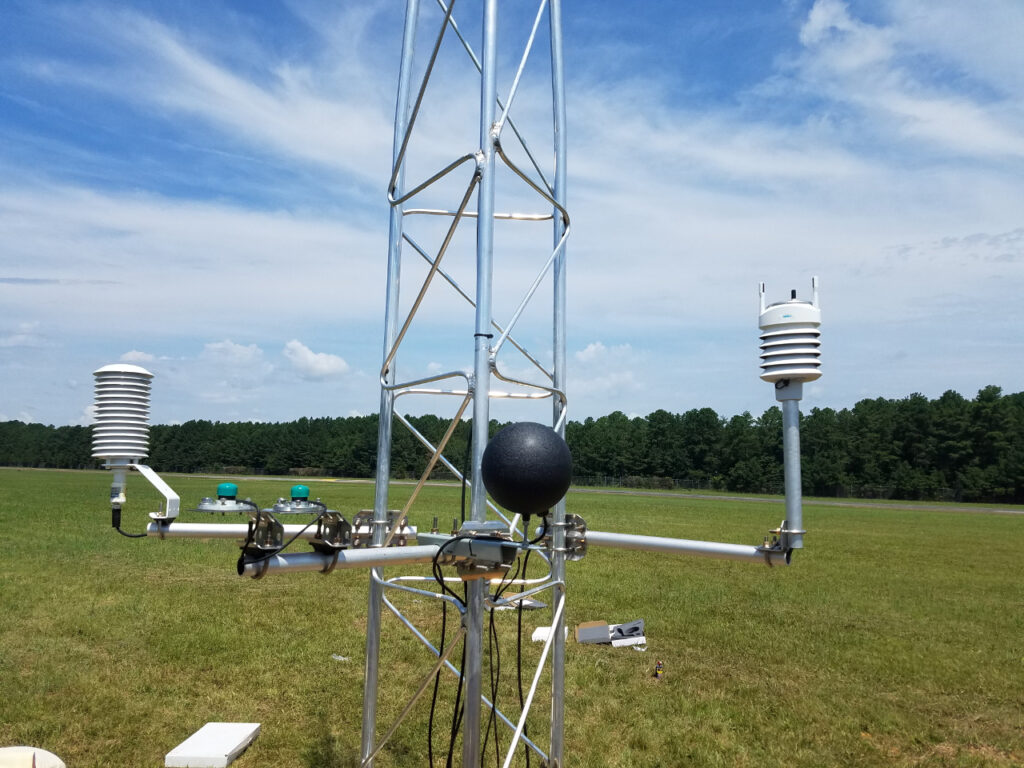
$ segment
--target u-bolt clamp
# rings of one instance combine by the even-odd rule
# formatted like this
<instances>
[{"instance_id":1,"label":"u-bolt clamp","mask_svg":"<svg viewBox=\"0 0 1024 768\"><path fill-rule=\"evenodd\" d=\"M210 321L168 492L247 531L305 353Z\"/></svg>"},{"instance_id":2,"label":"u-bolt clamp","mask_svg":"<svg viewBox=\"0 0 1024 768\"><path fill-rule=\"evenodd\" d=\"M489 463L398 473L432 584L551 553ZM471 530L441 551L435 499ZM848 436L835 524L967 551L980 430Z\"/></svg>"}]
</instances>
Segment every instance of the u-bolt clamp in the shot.
<instances>
[{"instance_id":1,"label":"u-bolt clamp","mask_svg":"<svg viewBox=\"0 0 1024 768\"><path fill-rule=\"evenodd\" d=\"M329 563L321 570L321 573L325 575L330 574L335 568L337 564L340 549L335 549Z\"/></svg>"}]
</instances>

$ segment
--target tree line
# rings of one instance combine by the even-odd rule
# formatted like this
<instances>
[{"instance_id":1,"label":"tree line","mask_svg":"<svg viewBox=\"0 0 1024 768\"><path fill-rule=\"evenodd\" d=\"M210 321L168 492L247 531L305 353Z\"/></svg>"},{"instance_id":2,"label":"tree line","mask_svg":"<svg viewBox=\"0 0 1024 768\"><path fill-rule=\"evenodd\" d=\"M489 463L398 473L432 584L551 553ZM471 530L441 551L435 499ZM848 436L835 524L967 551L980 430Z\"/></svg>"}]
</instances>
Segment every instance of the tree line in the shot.
<instances>
[{"instance_id":1,"label":"tree line","mask_svg":"<svg viewBox=\"0 0 1024 768\"><path fill-rule=\"evenodd\" d=\"M917 393L901 399L865 399L845 409L813 408L801 417L802 476L804 492L811 495L1024 503L1024 392L1004 395L999 387L987 386L970 401L952 390L933 400ZM775 405L756 417L747 412L724 419L709 407L678 413L658 410L644 417L630 418L621 412L567 423L566 438L573 456L575 483L715 489L744 492L781 493L783 484L782 413ZM376 470L377 417L304 418L288 423L215 422L196 420L177 425L154 425L150 432L150 463L157 471L373 477ZM9 421L0 423L0 466L91 468L101 463L91 457L90 428ZM425 467L430 453L414 435L398 424L394 425L391 470L393 477L418 477ZM445 454L460 473L468 465L470 422L458 423ZM436 444L450 425L447 420L427 415L406 418L426 441ZM439 463L432 477L453 477L451 470ZM503 425L493 421L489 426L491 435Z\"/></svg>"}]
</instances>

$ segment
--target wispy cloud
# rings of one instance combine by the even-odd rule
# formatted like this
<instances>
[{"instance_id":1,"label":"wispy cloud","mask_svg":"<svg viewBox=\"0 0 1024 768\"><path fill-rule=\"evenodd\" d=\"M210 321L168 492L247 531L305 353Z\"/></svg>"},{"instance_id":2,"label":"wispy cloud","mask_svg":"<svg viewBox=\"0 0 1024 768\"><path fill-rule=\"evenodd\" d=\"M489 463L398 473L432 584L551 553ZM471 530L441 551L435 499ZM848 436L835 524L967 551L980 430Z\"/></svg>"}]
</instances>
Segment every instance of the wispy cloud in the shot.
<instances>
[{"instance_id":1,"label":"wispy cloud","mask_svg":"<svg viewBox=\"0 0 1024 768\"><path fill-rule=\"evenodd\" d=\"M124 362L136 363L139 362L151 362L156 359L154 355L134 349L121 355L120 360Z\"/></svg>"},{"instance_id":2,"label":"wispy cloud","mask_svg":"<svg viewBox=\"0 0 1024 768\"><path fill-rule=\"evenodd\" d=\"M24 64L22 69L41 81L95 91L131 107L158 107L167 119L199 120L232 140L284 157L353 176L362 182L378 183L385 171L390 151L391 104L378 86L376 73L369 69L334 74L334 78L325 78L307 64L254 59L264 51L252 50L246 76L230 68L223 51L227 38L212 35L198 42L156 18L115 6L93 6L82 9L51 9L51 20L80 45L91 45L98 55L90 59L38 58ZM232 53L243 50L250 41L243 41Z\"/></svg>"},{"instance_id":3,"label":"wispy cloud","mask_svg":"<svg viewBox=\"0 0 1024 768\"><path fill-rule=\"evenodd\" d=\"M796 68L803 83L834 102L857 108L865 119L886 124L901 138L926 142L935 148L985 158L1024 157L1023 121L1018 104L1005 102L1005 95L991 88L981 92L983 71L975 75L974 88L953 85L972 61L962 54L944 63L940 57L950 55L949 47L928 47L928 39L919 33L920 25L916 20L903 27L911 18L904 12L892 24L884 26L866 23L855 17L844 0L817 0L800 30L800 39L806 48ZM933 74L938 69L955 66L954 77L936 81ZM938 11L963 19L947 2ZM991 20L1003 17L999 14L988 17L986 28L992 27ZM1013 14L1008 3L999 8ZM979 9L973 9L970 15L978 17Z\"/></svg>"},{"instance_id":4,"label":"wispy cloud","mask_svg":"<svg viewBox=\"0 0 1024 768\"><path fill-rule=\"evenodd\" d=\"M138 334L158 333L171 321L181 330L201 331L212 322L229 334L261 325L267 329L281 325L278 318L258 310L261 303L281 302L287 295L303 302L303 318L323 318L343 306L356 317L376 304L375 297L382 295L382 272L372 266L385 249L384 235L322 216L253 210L217 203L173 200L150 194L107 194L81 188L47 185L31 188L6 188L0 183L0 227L4 232L4 269L56 275L48 286L50 300L61 303L63 311L52 319L68 331L102 321L115 326L129 317ZM0 284L7 309L30 317L39 310L39 295L22 286ZM333 303L334 285L320 278L327 274L344 275L352 297L342 304ZM119 283L115 291L96 291L96 283ZM67 274L92 274L91 280L64 280Z\"/></svg>"},{"instance_id":5,"label":"wispy cloud","mask_svg":"<svg viewBox=\"0 0 1024 768\"><path fill-rule=\"evenodd\" d=\"M0 334L0 348L10 348L23 347L38 348L51 346L52 342L40 332L38 322L23 322L17 324L11 333Z\"/></svg>"}]
</instances>

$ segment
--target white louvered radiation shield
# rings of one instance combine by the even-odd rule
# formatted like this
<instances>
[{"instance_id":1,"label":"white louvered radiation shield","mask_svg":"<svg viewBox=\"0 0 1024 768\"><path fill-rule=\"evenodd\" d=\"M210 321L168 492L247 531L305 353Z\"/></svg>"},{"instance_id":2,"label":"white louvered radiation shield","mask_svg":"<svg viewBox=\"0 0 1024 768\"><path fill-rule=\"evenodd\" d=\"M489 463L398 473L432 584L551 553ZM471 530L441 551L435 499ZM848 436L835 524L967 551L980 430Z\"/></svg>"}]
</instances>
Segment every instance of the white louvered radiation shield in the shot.
<instances>
[{"instance_id":1,"label":"white louvered radiation shield","mask_svg":"<svg viewBox=\"0 0 1024 768\"><path fill-rule=\"evenodd\" d=\"M93 458L140 461L148 455L149 419L151 383L153 374L141 367L127 364L114 364L102 367L95 371L95 391L93 433Z\"/></svg>"},{"instance_id":2,"label":"white louvered radiation shield","mask_svg":"<svg viewBox=\"0 0 1024 768\"><path fill-rule=\"evenodd\" d=\"M812 279L813 298L811 302L796 299L796 290L792 291L790 300L765 306L765 285L760 285L761 310L759 320L761 347L761 379L767 382L776 383L781 381L802 382L814 381L821 376L820 361L820 333L821 313L818 303L818 281L816 277Z\"/></svg>"}]
</instances>

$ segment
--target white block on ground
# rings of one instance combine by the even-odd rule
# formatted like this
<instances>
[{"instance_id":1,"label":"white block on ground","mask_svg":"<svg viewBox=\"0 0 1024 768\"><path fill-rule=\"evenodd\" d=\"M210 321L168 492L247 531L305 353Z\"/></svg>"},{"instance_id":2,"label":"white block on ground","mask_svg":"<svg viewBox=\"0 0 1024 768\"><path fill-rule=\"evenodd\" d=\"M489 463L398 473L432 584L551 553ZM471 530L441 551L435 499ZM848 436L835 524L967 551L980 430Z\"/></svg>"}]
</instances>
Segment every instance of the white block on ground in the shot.
<instances>
[{"instance_id":1,"label":"white block on ground","mask_svg":"<svg viewBox=\"0 0 1024 768\"><path fill-rule=\"evenodd\" d=\"M612 647L622 647L629 646L646 645L646 636L638 636L632 637L620 638L611 640Z\"/></svg>"},{"instance_id":2,"label":"white block on ground","mask_svg":"<svg viewBox=\"0 0 1024 768\"><path fill-rule=\"evenodd\" d=\"M552 627L550 626L538 626L533 632L531 638L532 642L545 642L551 633ZM566 639L568 634L568 628L564 627L564 632Z\"/></svg>"},{"instance_id":3,"label":"white block on ground","mask_svg":"<svg viewBox=\"0 0 1024 768\"><path fill-rule=\"evenodd\" d=\"M42 749L25 746L0 747L0 768L65 768L65 763L52 753Z\"/></svg>"},{"instance_id":4,"label":"white block on ground","mask_svg":"<svg viewBox=\"0 0 1024 768\"><path fill-rule=\"evenodd\" d=\"M252 742L259 735L260 723L233 723L211 722L204 726L166 755L165 768L227 768Z\"/></svg>"}]
</instances>

